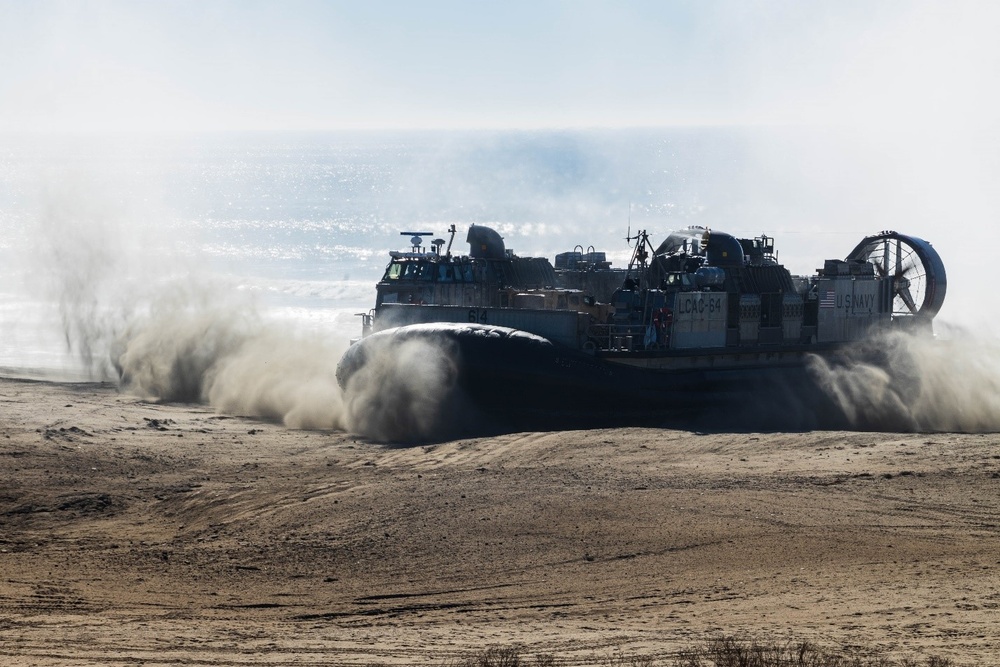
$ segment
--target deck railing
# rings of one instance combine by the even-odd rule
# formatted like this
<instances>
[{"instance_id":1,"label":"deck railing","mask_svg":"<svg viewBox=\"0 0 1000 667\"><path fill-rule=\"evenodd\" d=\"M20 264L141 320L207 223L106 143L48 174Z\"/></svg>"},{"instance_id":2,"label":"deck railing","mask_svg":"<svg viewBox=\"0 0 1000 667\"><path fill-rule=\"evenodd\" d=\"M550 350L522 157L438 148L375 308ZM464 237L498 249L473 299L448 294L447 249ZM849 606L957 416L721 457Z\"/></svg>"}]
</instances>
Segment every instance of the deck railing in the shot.
<instances>
[{"instance_id":1,"label":"deck railing","mask_svg":"<svg viewBox=\"0 0 1000 667\"><path fill-rule=\"evenodd\" d=\"M669 346L669 339L666 333L651 330L651 325L637 324L593 324L588 329L587 333L588 341L592 341L596 349L604 351L626 351L663 349Z\"/></svg>"}]
</instances>

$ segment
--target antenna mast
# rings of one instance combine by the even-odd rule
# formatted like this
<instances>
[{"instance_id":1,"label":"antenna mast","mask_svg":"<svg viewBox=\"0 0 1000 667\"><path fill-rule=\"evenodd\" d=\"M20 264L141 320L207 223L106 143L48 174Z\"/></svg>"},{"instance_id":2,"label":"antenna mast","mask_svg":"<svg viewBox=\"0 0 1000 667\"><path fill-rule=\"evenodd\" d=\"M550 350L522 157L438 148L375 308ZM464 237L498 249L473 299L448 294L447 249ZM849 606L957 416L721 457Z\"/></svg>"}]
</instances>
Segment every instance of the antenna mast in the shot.
<instances>
[{"instance_id":1,"label":"antenna mast","mask_svg":"<svg viewBox=\"0 0 1000 667\"><path fill-rule=\"evenodd\" d=\"M628 206L628 224L626 240L627 242L631 242L630 228L631 216L631 201L629 201Z\"/></svg>"}]
</instances>

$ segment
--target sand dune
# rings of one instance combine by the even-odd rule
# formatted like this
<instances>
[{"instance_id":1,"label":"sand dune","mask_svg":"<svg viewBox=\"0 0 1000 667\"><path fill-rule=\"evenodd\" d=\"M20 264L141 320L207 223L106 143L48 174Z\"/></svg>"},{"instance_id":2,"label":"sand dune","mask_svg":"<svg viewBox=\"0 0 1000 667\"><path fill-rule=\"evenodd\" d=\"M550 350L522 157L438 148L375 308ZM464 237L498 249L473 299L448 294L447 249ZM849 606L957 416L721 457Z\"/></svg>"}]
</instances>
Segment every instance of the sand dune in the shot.
<instances>
[{"instance_id":1,"label":"sand dune","mask_svg":"<svg viewBox=\"0 0 1000 667\"><path fill-rule=\"evenodd\" d=\"M1000 435L827 432L759 434L706 434L646 428L513 434L407 447L370 443L349 434L295 430L262 421L218 415L201 406L146 403L106 385L46 383L0 379L0 661L11 665L256 664L436 664L492 643L522 643L529 653L551 653L574 664L599 663L616 649L662 657L721 632L878 647L898 656L947 656L963 664L993 664L1000 651Z\"/></svg>"}]
</instances>

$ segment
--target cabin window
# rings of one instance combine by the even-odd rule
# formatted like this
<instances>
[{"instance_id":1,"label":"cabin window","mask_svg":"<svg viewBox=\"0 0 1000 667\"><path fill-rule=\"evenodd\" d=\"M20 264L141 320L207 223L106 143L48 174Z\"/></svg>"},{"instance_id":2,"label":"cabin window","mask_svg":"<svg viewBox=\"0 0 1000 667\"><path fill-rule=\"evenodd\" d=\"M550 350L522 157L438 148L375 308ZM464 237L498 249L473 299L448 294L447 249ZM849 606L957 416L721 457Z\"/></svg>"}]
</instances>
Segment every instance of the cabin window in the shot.
<instances>
[{"instance_id":1,"label":"cabin window","mask_svg":"<svg viewBox=\"0 0 1000 667\"><path fill-rule=\"evenodd\" d=\"M401 278L409 280L420 280L429 281L434 279L434 268L429 262L406 262L402 267Z\"/></svg>"},{"instance_id":2,"label":"cabin window","mask_svg":"<svg viewBox=\"0 0 1000 667\"><path fill-rule=\"evenodd\" d=\"M454 279L453 268L450 264L438 264L438 281L445 282L453 282Z\"/></svg>"},{"instance_id":3,"label":"cabin window","mask_svg":"<svg viewBox=\"0 0 1000 667\"><path fill-rule=\"evenodd\" d=\"M385 275L383 279L386 280L399 280L402 270L402 265L398 263L391 263L387 268Z\"/></svg>"}]
</instances>

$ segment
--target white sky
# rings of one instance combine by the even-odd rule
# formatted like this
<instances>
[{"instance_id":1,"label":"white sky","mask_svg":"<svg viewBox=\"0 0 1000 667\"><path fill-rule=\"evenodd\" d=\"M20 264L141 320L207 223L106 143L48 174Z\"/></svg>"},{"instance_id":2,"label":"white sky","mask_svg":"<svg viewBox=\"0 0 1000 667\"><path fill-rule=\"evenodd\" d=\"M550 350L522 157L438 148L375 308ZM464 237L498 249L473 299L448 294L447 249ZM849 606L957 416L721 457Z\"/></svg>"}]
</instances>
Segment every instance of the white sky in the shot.
<instances>
[{"instance_id":1,"label":"white sky","mask_svg":"<svg viewBox=\"0 0 1000 667\"><path fill-rule=\"evenodd\" d=\"M830 123L919 126L944 122L990 128L998 121L997 76L1000 72L1000 2L943 2L722 0L718 1L399 0L289 1L0 0L0 130L155 130L642 126L687 124Z\"/></svg>"}]
</instances>

